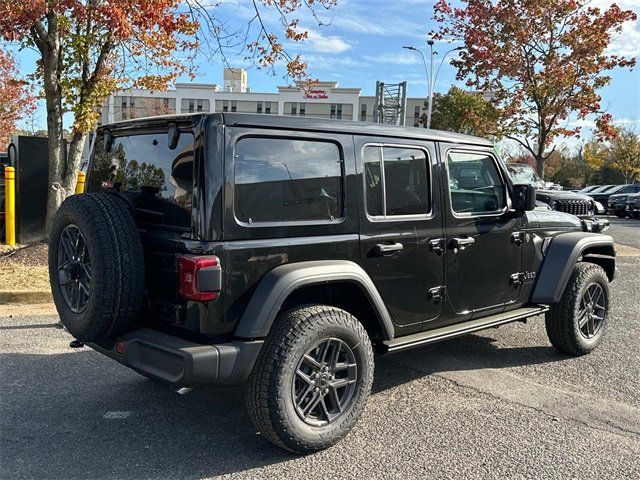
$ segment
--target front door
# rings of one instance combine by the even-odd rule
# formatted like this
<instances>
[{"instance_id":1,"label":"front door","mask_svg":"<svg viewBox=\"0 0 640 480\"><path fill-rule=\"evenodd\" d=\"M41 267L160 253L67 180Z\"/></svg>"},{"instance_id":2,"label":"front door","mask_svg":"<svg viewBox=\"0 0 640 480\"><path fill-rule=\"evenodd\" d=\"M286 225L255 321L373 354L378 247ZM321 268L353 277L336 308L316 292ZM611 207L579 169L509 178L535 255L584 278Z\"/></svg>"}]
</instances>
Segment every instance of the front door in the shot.
<instances>
[{"instance_id":1,"label":"front door","mask_svg":"<svg viewBox=\"0 0 640 480\"><path fill-rule=\"evenodd\" d=\"M360 233L361 257L363 265L375 284L400 332L406 333L420 329L423 322L435 319L440 315L443 301L439 300L440 288L443 284L443 270L441 198L438 194L440 187L434 144L430 142L392 141L367 137L356 137L355 142L359 174L361 178L363 205L360 214Z\"/></svg>"},{"instance_id":2,"label":"front door","mask_svg":"<svg viewBox=\"0 0 640 480\"><path fill-rule=\"evenodd\" d=\"M445 257L445 272L448 301L451 311L447 314L453 320L483 316L502 311L517 300L519 293L519 279L515 278L521 271L521 249L518 235L521 219L511 208L506 177L491 149L462 148L452 145L442 145L442 162L446 167L443 172L449 187L445 196L445 224L447 251Z\"/></svg>"}]
</instances>

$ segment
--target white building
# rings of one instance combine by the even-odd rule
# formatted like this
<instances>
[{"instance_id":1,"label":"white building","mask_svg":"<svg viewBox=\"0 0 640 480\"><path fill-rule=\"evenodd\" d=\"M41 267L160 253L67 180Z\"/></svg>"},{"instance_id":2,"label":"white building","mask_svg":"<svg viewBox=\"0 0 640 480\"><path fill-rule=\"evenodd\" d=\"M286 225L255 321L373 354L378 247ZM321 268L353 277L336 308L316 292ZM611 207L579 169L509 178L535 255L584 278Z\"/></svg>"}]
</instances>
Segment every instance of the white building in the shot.
<instances>
[{"instance_id":1,"label":"white building","mask_svg":"<svg viewBox=\"0 0 640 480\"><path fill-rule=\"evenodd\" d=\"M277 88L277 93L263 93L251 92L247 85L246 71L239 69L225 69L223 90L217 84L177 83L175 88L163 92L140 89L133 89L117 93L109 98L102 111L101 123L110 123L121 120L173 113L216 112L238 112L281 115L304 116L359 121L374 121L375 96L360 96L361 88L341 88L337 82L318 82L308 91L296 86L282 86ZM405 126L419 126L419 119L425 102L425 98L407 98Z\"/></svg>"}]
</instances>

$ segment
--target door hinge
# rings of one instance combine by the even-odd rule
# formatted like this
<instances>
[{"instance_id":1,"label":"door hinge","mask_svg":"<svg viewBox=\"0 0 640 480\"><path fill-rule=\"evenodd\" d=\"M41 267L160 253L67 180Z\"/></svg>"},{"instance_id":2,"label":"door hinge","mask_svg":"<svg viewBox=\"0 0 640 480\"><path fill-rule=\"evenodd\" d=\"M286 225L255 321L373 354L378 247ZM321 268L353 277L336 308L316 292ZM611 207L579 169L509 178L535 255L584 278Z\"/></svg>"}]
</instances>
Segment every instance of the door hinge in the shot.
<instances>
[{"instance_id":1,"label":"door hinge","mask_svg":"<svg viewBox=\"0 0 640 480\"><path fill-rule=\"evenodd\" d=\"M428 291L429 298L432 302L437 303L445 299L446 297L446 287L444 286L440 286L432 288Z\"/></svg>"},{"instance_id":2,"label":"door hinge","mask_svg":"<svg viewBox=\"0 0 640 480\"><path fill-rule=\"evenodd\" d=\"M511 242L518 246L520 246L524 243L525 239L525 233L523 232L513 232L511 236Z\"/></svg>"},{"instance_id":3,"label":"door hinge","mask_svg":"<svg viewBox=\"0 0 640 480\"><path fill-rule=\"evenodd\" d=\"M518 287L523 284L523 283L525 279L525 273L521 272L517 272L519 273L515 273L510 276L510 284L514 287Z\"/></svg>"}]
</instances>

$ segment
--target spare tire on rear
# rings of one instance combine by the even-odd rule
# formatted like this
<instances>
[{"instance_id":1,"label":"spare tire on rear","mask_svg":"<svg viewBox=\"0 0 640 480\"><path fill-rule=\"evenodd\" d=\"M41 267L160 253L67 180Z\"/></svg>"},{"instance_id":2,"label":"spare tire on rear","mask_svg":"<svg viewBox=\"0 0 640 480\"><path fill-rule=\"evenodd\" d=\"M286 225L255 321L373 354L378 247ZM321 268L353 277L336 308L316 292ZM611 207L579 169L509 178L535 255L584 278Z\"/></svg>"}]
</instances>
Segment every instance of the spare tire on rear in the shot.
<instances>
[{"instance_id":1,"label":"spare tire on rear","mask_svg":"<svg viewBox=\"0 0 640 480\"><path fill-rule=\"evenodd\" d=\"M144 259L141 241L127 201L112 193L88 193L69 197L63 202L54 219L49 239L49 273L53 298L62 323L75 338L83 342L93 342L123 334L131 329L141 306L144 286Z\"/></svg>"}]
</instances>

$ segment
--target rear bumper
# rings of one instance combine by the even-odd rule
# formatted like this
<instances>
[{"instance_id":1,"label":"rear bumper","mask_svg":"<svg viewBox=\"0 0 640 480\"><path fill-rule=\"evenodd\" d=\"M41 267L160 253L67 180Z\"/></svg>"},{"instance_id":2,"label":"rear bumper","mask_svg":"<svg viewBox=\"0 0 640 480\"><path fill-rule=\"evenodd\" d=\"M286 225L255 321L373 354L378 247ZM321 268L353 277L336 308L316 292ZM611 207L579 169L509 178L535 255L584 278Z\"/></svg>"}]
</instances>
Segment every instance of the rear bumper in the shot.
<instances>
[{"instance_id":1,"label":"rear bumper","mask_svg":"<svg viewBox=\"0 0 640 480\"><path fill-rule=\"evenodd\" d=\"M264 341L236 341L213 345L195 343L151 329L141 329L129 333L107 346L95 344L87 344L93 349L146 376L161 380L177 388L194 386L204 384L226 384L241 383L247 380Z\"/></svg>"}]
</instances>

